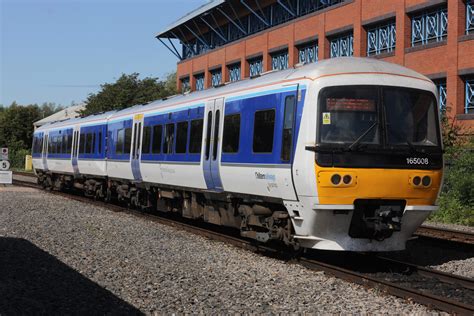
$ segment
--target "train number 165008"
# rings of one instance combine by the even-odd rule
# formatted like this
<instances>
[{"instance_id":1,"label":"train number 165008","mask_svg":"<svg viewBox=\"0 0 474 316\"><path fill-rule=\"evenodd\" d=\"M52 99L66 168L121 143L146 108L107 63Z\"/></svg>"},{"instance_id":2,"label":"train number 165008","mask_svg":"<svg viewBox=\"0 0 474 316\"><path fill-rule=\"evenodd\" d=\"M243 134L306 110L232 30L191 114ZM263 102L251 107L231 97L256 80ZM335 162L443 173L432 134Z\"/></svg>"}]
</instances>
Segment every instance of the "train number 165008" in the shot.
<instances>
[{"instance_id":1,"label":"train number 165008","mask_svg":"<svg viewBox=\"0 0 474 316\"><path fill-rule=\"evenodd\" d=\"M407 164L412 165L428 165L429 163L429 159L427 158L406 158Z\"/></svg>"}]
</instances>

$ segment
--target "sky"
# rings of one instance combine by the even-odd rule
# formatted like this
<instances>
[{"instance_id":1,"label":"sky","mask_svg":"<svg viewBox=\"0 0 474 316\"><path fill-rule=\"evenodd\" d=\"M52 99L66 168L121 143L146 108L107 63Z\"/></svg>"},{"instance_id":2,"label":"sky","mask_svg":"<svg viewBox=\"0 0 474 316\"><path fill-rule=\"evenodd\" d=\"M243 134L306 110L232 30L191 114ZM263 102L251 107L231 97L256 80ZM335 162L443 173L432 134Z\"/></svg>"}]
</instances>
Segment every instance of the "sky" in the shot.
<instances>
[{"instance_id":1,"label":"sky","mask_svg":"<svg viewBox=\"0 0 474 316\"><path fill-rule=\"evenodd\" d=\"M172 23L209 0L0 0L0 103L7 107L14 101L23 105L36 103L51 102L65 106L85 101L89 94L97 92L100 88L100 84L114 82L123 73L128 74L139 72L141 78L150 77L165 78L166 74L175 71L178 59L159 42L154 36Z\"/></svg>"}]
</instances>

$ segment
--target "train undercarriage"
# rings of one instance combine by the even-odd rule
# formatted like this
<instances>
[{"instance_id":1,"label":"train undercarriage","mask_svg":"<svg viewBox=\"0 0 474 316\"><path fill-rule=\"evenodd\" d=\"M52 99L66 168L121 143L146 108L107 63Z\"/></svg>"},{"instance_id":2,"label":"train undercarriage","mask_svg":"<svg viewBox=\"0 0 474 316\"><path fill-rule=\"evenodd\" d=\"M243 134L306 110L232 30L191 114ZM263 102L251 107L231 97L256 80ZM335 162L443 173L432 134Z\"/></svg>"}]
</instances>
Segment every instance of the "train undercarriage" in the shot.
<instances>
[{"instance_id":1,"label":"train undercarriage","mask_svg":"<svg viewBox=\"0 0 474 316\"><path fill-rule=\"evenodd\" d=\"M182 217L228 227L239 229L241 236L263 242L267 242L273 240L282 242L286 245L298 249L298 241L293 239L294 231L288 212L283 204L271 202L267 202L249 197L236 197L226 193L200 192L168 187L160 187L150 183L134 183L120 179L113 179L105 177L89 177L85 176L77 177L71 174L63 174L45 173L37 170L38 182L45 190L70 191L82 192L85 196L111 203L119 203L135 209L151 212L175 213Z\"/></svg>"}]
</instances>

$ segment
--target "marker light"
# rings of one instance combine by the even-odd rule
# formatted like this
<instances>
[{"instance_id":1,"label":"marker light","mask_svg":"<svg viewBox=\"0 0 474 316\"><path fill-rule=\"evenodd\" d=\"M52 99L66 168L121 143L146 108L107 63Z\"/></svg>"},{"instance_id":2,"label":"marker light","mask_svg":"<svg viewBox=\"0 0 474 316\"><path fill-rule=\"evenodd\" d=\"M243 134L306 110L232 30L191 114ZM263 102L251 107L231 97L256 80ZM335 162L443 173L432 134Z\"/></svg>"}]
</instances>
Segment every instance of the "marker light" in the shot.
<instances>
[{"instance_id":1,"label":"marker light","mask_svg":"<svg viewBox=\"0 0 474 316\"><path fill-rule=\"evenodd\" d=\"M341 176L338 174L334 174L331 178L331 180L332 184L337 185L341 182Z\"/></svg>"},{"instance_id":2,"label":"marker light","mask_svg":"<svg viewBox=\"0 0 474 316\"><path fill-rule=\"evenodd\" d=\"M430 185L431 183L431 177L427 176L424 176L422 180L422 182L423 186L427 186L426 187Z\"/></svg>"},{"instance_id":3,"label":"marker light","mask_svg":"<svg viewBox=\"0 0 474 316\"><path fill-rule=\"evenodd\" d=\"M344 185L345 183L346 185L351 183L352 179L353 178L349 175L345 175L343 178Z\"/></svg>"},{"instance_id":4,"label":"marker light","mask_svg":"<svg viewBox=\"0 0 474 316\"><path fill-rule=\"evenodd\" d=\"M419 186L421 182L421 178L419 176L415 176L412 181L414 182L412 183L416 186Z\"/></svg>"}]
</instances>

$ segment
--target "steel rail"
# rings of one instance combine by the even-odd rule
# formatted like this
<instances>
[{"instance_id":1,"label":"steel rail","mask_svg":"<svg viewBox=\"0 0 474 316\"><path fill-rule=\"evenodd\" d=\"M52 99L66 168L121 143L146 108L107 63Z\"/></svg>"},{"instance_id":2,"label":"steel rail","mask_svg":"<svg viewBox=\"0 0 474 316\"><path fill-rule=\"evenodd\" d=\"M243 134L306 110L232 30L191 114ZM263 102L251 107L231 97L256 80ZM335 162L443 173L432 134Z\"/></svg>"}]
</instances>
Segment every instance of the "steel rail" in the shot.
<instances>
[{"instance_id":1,"label":"steel rail","mask_svg":"<svg viewBox=\"0 0 474 316\"><path fill-rule=\"evenodd\" d=\"M308 258L302 257L292 260L310 269L323 271L339 278L371 288L379 289L388 294L406 299L410 299L416 302L424 305L451 313L462 315L470 315L474 314L474 305L470 305L466 304L411 288L354 271L334 265ZM217 232L153 214L149 214L114 204L111 204L100 201L96 201L86 197L55 191L45 191L52 194L63 196L67 198L100 206L116 212L122 212L130 214L205 237L211 239L221 241L253 252L270 254L271 256L279 252L271 247L259 245L254 242L244 239ZM473 289L474 280L413 265L387 258L380 257L378 258L394 263L403 264L417 271L421 275L436 278L443 282L458 284L468 289ZM41 186L30 182L14 180L14 184L37 188Z\"/></svg>"},{"instance_id":2,"label":"steel rail","mask_svg":"<svg viewBox=\"0 0 474 316\"><path fill-rule=\"evenodd\" d=\"M415 233L416 236L453 241L470 244L474 244L474 233L457 230L442 228L428 226L422 225L417 230Z\"/></svg>"},{"instance_id":3,"label":"steel rail","mask_svg":"<svg viewBox=\"0 0 474 316\"><path fill-rule=\"evenodd\" d=\"M382 256L377 256L378 259L383 261L389 264L393 264L401 266L408 268L413 272L415 272L420 275L431 278L435 278L443 282L452 284L456 284L468 289L474 290L474 279L454 274L447 273L442 271L433 269L427 268L403 261L393 259Z\"/></svg>"},{"instance_id":4,"label":"steel rail","mask_svg":"<svg viewBox=\"0 0 474 316\"><path fill-rule=\"evenodd\" d=\"M408 299L427 306L451 313L462 315L472 315L474 312L474 306L466 304L449 299L427 293L396 284L396 283L383 280L336 266L313 260L303 258L299 261L302 265L312 269L319 270L327 272L339 278L355 283L372 288L375 288L384 291L384 292L401 298Z\"/></svg>"}]
</instances>

